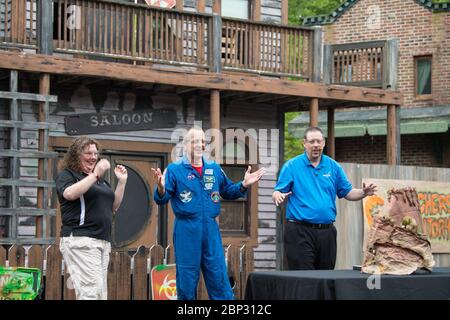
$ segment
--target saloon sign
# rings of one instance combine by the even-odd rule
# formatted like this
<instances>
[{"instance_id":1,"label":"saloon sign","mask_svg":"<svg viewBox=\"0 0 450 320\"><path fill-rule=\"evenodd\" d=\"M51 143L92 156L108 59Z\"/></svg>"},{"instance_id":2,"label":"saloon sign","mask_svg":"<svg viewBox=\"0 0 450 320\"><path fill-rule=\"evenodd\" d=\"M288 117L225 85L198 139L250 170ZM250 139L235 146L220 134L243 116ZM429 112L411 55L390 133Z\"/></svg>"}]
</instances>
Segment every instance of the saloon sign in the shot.
<instances>
[{"instance_id":1,"label":"saloon sign","mask_svg":"<svg viewBox=\"0 0 450 320\"><path fill-rule=\"evenodd\" d=\"M147 130L163 128L172 128L176 126L177 122L177 115L175 110L169 109L159 109L155 110L151 109L147 110L130 111L107 113L94 113L74 115L65 117L65 127L67 135L74 135L98 133L109 132L134 131L143 130Z\"/></svg>"}]
</instances>

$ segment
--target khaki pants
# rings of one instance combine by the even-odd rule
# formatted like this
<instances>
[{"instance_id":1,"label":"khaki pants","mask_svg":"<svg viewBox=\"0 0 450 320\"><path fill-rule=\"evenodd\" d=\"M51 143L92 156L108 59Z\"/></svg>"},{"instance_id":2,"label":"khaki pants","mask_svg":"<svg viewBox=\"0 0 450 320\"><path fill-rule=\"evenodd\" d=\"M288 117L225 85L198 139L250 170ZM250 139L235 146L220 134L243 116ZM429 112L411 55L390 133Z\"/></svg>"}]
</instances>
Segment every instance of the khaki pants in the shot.
<instances>
[{"instance_id":1,"label":"khaki pants","mask_svg":"<svg viewBox=\"0 0 450 320\"><path fill-rule=\"evenodd\" d=\"M60 250L63 256L64 260L75 290L77 300L107 300L107 276L108 272L109 256L111 249L110 243L106 241L88 237L71 236L67 237L62 237L60 241Z\"/></svg>"}]
</instances>

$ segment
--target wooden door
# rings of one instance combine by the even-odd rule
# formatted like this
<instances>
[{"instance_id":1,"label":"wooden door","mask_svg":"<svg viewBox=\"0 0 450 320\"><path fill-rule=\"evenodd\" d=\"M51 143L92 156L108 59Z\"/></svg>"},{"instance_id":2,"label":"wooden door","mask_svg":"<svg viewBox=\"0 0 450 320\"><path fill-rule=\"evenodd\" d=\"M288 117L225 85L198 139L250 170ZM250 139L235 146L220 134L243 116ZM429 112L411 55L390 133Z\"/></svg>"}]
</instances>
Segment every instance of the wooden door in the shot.
<instances>
[{"instance_id":1,"label":"wooden door","mask_svg":"<svg viewBox=\"0 0 450 320\"><path fill-rule=\"evenodd\" d=\"M128 179L123 201L113 220L113 244L117 249L124 248L134 249L142 245L149 247L155 244L165 244L166 238L170 244L171 242L171 232L168 227L172 228L173 220L173 215L169 215L169 220L165 215L163 210L159 210L159 208L153 200L153 194L155 183L151 170L151 168L161 167L161 159L157 157L123 156L114 154L111 158L111 169L110 176L114 178L110 180L114 191L117 182L112 169L118 164L122 164L128 168Z\"/></svg>"}]
</instances>

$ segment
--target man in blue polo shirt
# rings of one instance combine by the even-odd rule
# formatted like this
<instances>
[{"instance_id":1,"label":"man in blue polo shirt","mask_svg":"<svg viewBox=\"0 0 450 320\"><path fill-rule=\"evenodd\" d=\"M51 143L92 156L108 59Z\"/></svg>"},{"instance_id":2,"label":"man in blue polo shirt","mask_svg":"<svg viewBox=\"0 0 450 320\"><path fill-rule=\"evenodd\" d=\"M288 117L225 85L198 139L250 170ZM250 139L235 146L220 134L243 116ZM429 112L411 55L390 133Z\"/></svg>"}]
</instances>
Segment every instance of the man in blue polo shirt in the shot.
<instances>
[{"instance_id":1,"label":"man in blue polo shirt","mask_svg":"<svg viewBox=\"0 0 450 320\"><path fill-rule=\"evenodd\" d=\"M331 158L322 154L325 142L322 130L317 127L312 127L305 130L304 141L304 147L306 152L286 162L282 168L272 197L277 207L287 199L286 216L287 221L284 236L285 251L289 270L333 269L336 261L336 229L333 224L336 216L336 197L343 198L353 201L357 201L375 193L377 187L372 184L367 187L364 183L362 189L355 189L347 178L341 166Z\"/></svg>"}]
</instances>

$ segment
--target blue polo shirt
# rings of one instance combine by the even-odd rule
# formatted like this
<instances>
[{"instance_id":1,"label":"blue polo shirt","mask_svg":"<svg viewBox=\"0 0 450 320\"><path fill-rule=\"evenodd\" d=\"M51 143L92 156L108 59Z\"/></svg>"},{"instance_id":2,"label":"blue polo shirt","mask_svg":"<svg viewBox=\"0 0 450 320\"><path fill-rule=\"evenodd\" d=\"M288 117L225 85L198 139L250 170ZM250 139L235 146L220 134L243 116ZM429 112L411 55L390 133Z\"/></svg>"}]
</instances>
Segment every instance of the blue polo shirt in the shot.
<instances>
[{"instance_id":1,"label":"blue polo shirt","mask_svg":"<svg viewBox=\"0 0 450 320\"><path fill-rule=\"evenodd\" d=\"M326 155L322 155L321 160L318 166L314 167L309 160L305 152L295 158L291 159L284 164L281 170L275 190L285 193L291 191L293 193L288 197L286 211L286 219L301 220L318 224L320 223L327 224L334 222L336 215L336 196L343 199L352 189L352 185L347 178L341 166L335 161Z\"/></svg>"}]
</instances>

